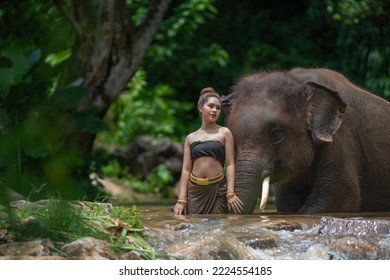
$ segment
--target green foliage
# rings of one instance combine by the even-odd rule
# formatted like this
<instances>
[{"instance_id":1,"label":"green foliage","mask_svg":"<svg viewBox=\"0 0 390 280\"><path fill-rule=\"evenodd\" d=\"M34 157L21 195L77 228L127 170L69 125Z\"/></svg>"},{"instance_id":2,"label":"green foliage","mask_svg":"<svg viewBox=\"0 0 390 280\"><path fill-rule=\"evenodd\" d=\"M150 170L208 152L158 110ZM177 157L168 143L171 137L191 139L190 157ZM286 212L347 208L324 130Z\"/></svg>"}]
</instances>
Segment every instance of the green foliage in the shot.
<instances>
[{"instance_id":1,"label":"green foliage","mask_svg":"<svg viewBox=\"0 0 390 280\"><path fill-rule=\"evenodd\" d=\"M379 95L390 98L390 48L388 45L390 38L390 28L388 24L390 17L388 12L390 5L389 1L368 0L360 1L341 0L337 1L328 1L327 5L327 9L332 18L337 24L337 32L338 36L337 45L341 59L340 68L342 72L354 78L357 83L365 87Z\"/></svg>"},{"instance_id":2,"label":"green foliage","mask_svg":"<svg viewBox=\"0 0 390 280\"><path fill-rule=\"evenodd\" d=\"M191 0L179 2L173 6L168 18L161 26L155 38L155 42L148 51L143 61L143 68L148 74L150 86L158 85L163 81L173 86L177 91L176 95L179 100L188 101L195 104L201 89L207 85L212 85L219 89L216 85L214 75L218 72L226 71L226 67L230 59L230 55L218 40L212 36L214 27L206 31L207 42L202 38L197 37L203 26L212 25L214 20L218 17L219 12L215 5L216 0L206 0L198 1ZM191 115L178 115L186 123L191 123L197 114L195 109Z\"/></svg>"},{"instance_id":3,"label":"green foliage","mask_svg":"<svg viewBox=\"0 0 390 280\"><path fill-rule=\"evenodd\" d=\"M70 113L85 92L79 80L67 86L53 90L54 79L46 80L41 78L39 71L48 66L41 62L40 51L36 50L27 56L19 53L2 50L0 59L7 60L7 64L0 67L0 71L12 73L12 77L2 89L0 97L0 117L2 121L0 127L0 174L3 186L17 191L34 199L50 194L60 195L64 198L82 198L90 188L88 176L83 171L89 164L88 158L70 142L75 140L70 137L71 131L75 130L96 132L106 128L101 120L96 118L94 112ZM34 186L45 186L39 192L35 192Z\"/></svg>"},{"instance_id":4,"label":"green foliage","mask_svg":"<svg viewBox=\"0 0 390 280\"><path fill-rule=\"evenodd\" d=\"M49 199L47 204L43 207L32 210L29 214L35 218L44 232L39 231L32 234L38 236L42 235L56 241L69 242L81 237L90 236L97 238L106 238L106 235L101 231L96 229L89 224L91 217L89 217L84 213L70 204L70 202L59 200ZM23 232L23 237L29 236L27 232Z\"/></svg>"},{"instance_id":5,"label":"green foliage","mask_svg":"<svg viewBox=\"0 0 390 280\"><path fill-rule=\"evenodd\" d=\"M152 87L147 87L146 74L143 70L139 70L128 85L128 89L122 93L109 110L106 116L106 121L109 125L109 131L100 133L98 137L96 145L111 144L128 145L140 135L150 135L156 138L160 138L168 136L174 139L178 139L182 137L186 130L185 125L177 120L177 115L184 114L194 107L188 102L180 102L174 99L174 90L167 85L159 85Z\"/></svg>"},{"instance_id":6,"label":"green foliage","mask_svg":"<svg viewBox=\"0 0 390 280\"><path fill-rule=\"evenodd\" d=\"M378 4L378 1L375 1L376 3L370 0L356 1L331 1L333 0L327 2L327 8L328 12L332 14L332 18L333 20L342 22L343 24L352 25L358 24L362 20L371 12L369 7L373 4ZM380 13L383 13L383 7L378 7L381 9Z\"/></svg>"},{"instance_id":7,"label":"green foliage","mask_svg":"<svg viewBox=\"0 0 390 280\"><path fill-rule=\"evenodd\" d=\"M215 17L218 11L216 9L213 5L214 0L190 0L182 2L178 5L174 7L172 13L168 19L163 22L156 37L156 43L152 45L148 51L146 59L151 58L151 62L163 61L167 59L173 59L177 52L189 47L189 44L191 44L195 34L198 29L209 20ZM191 56L186 58L191 59Z\"/></svg>"},{"instance_id":8,"label":"green foliage","mask_svg":"<svg viewBox=\"0 0 390 280\"><path fill-rule=\"evenodd\" d=\"M109 204L89 203L77 203L54 198L42 201L34 204L27 201L24 207L12 210L11 213L15 230L20 233L20 238L25 239L32 237L47 237L55 241L70 242L82 237L91 236L100 239L110 239L105 229L111 226L115 226L115 220L119 220L124 223L129 225L129 231L133 231L137 233L142 233L143 227L139 215L139 209L136 205L132 207L116 206L111 207ZM35 219L34 227L24 228L19 222L28 219Z\"/></svg>"},{"instance_id":9,"label":"green foliage","mask_svg":"<svg viewBox=\"0 0 390 280\"><path fill-rule=\"evenodd\" d=\"M125 206L117 206L110 208L109 213L112 218L121 220L122 221L130 225L131 225L132 228L137 229L142 229L143 227L142 222L141 224L139 209L136 205L134 205L130 208Z\"/></svg>"},{"instance_id":10,"label":"green foliage","mask_svg":"<svg viewBox=\"0 0 390 280\"><path fill-rule=\"evenodd\" d=\"M102 175L109 178L112 178L124 185L125 185L134 190L141 193L149 193L160 194L166 198L170 198L171 194L170 190L174 184L172 176L165 165L161 164L156 167L153 171L144 178L135 175L130 173L127 168L122 167L117 160L114 159L107 162L107 164L103 165L101 169Z\"/></svg>"},{"instance_id":11,"label":"green foliage","mask_svg":"<svg viewBox=\"0 0 390 280\"><path fill-rule=\"evenodd\" d=\"M390 34L389 17L390 3L386 0L375 0L285 1L249 1L195 0L173 1L168 13L143 61L142 66L118 100L110 107L103 122L93 109L78 114L75 108L85 93L80 77L76 77L72 83L62 86L59 78L67 75L63 69L74 49L76 34L59 10L49 1L26 0L22 1L3 1L0 5L0 112L0 187L9 187L33 198L58 194L65 198L95 197L87 179L91 162L95 160L92 155L83 153L84 135L98 133L95 146L114 144L127 145L140 135L147 134L158 138L167 136L181 142L187 134L199 125L198 114L194 107L200 90L206 86L212 86L222 94L228 94L231 86L245 71L281 69L299 66L306 67L328 67L339 71L358 84L378 94L390 98ZM163 192L172 184L162 166L147 179L131 177L126 170L120 171L114 162L105 166L106 173L117 177L128 178L129 184L142 191ZM149 4L148 0L125 0L136 26L141 22Z\"/></svg>"},{"instance_id":12,"label":"green foliage","mask_svg":"<svg viewBox=\"0 0 390 280\"><path fill-rule=\"evenodd\" d=\"M17 1L6 1L0 5L2 11L0 31L3 35L0 39L0 175L2 187L13 189L32 199L58 195L65 199L76 198L85 198L94 199L97 193L91 186L89 180L89 165L92 160L91 155L86 155L82 149L83 133L95 133L106 128L105 124L96 115L96 111L92 110L80 113L75 112L75 107L85 93L81 78L64 86L57 85L64 68L64 63L70 55L75 35L58 9L50 2L37 2L33 0L27 0L22 3Z\"/></svg>"},{"instance_id":13,"label":"green foliage","mask_svg":"<svg viewBox=\"0 0 390 280\"><path fill-rule=\"evenodd\" d=\"M165 197L169 197L170 193L169 191L174 184L172 176L167 169L165 165L160 164L154 169L152 173L148 174L144 180L140 180L131 176L129 178L134 180L133 186L136 191L143 192L161 194Z\"/></svg>"},{"instance_id":14,"label":"green foliage","mask_svg":"<svg viewBox=\"0 0 390 280\"><path fill-rule=\"evenodd\" d=\"M11 50L4 49L0 53L1 60L0 69L0 96L5 97L9 94L9 91L12 86L16 84L21 83L24 79L30 68L35 61L34 60L19 54L18 54ZM30 57L34 57L33 53Z\"/></svg>"},{"instance_id":15,"label":"green foliage","mask_svg":"<svg viewBox=\"0 0 390 280\"><path fill-rule=\"evenodd\" d=\"M79 202L72 202L54 198L47 200L43 200L35 203L27 202L21 207L10 210L10 220L0 220L0 229L6 229L11 232L11 236L15 236L16 240L24 241L33 238L49 238L62 244L74 241L84 237L93 237L99 239L106 240L115 251L125 251L129 250L138 251L144 259L155 259L158 254L149 243L146 242L143 237L143 226L140 220L140 209L136 206L129 207L119 206L113 206L109 204L101 203ZM61 253L58 249L57 253Z\"/></svg>"},{"instance_id":16,"label":"green foliage","mask_svg":"<svg viewBox=\"0 0 390 280\"><path fill-rule=\"evenodd\" d=\"M52 53L47 55L45 62L49 63L53 67L60 64L68 59L71 55L71 51L70 49L66 49L57 53Z\"/></svg>"},{"instance_id":17,"label":"green foliage","mask_svg":"<svg viewBox=\"0 0 390 280\"><path fill-rule=\"evenodd\" d=\"M139 25L141 23L144 16L147 11L147 7L149 3L149 0L126 0L126 3L129 8L131 11L131 15L132 19L136 25Z\"/></svg>"}]
</instances>

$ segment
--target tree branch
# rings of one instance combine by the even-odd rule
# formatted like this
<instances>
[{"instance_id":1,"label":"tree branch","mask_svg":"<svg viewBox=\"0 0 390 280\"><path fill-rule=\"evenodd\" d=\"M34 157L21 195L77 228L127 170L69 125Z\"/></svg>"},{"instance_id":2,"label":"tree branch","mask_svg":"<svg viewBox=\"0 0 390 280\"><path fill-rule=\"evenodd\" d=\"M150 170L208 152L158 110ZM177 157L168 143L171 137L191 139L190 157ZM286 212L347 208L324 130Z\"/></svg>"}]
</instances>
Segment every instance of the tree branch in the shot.
<instances>
[{"instance_id":1,"label":"tree branch","mask_svg":"<svg viewBox=\"0 0 390 280\"><path fill-rule=\"evenodd\" d=\"M80 37L81 39L82 35L82 29L78 22L76 20L68 10L65 5L65 3L61 0L54 0L54 2L57 7L64 15L71 24L75 30L79 38Z\"/></svg>"},{"instance_id":2,"label":"tree branch","mask_svg":"<svg viewBox=\"0 0 390 280\"><path fill-rule=\"evenodd\" d=\"M171 0L152 0L149 4L148 11L145 16L143 20L136 30L135 35L133 39L132 50L134 56L132 63L132 70L138 67L146 51L150 45L162 21L166 11L170 4Z\"/></svg>"}]
</instances>

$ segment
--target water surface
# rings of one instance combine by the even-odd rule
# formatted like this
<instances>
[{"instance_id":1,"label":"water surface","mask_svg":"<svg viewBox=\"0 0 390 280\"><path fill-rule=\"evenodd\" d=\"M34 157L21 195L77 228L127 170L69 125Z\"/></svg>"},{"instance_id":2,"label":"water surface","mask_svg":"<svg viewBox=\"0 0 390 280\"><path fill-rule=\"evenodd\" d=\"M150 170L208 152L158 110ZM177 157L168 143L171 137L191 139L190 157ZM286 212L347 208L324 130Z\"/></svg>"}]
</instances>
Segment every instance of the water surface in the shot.
<instances>
[{"instance_id":1,"label":"water surface","mask_svg":"<svg viewBox=\"0 0 390 280\"><path fill-rule=\"evenodd\" d=\"M366 259L373 260L390 260L390 213L329 214L313 215L278 215L271 206L264 211L257 210L251 215L198 215L176 216L171 213L169 205L157 206L140 206L141 218L146 230L148 241L158 250L171 257L194 260L201 259L262 259L303 260L307 259L322 260Z\"/></svg>"}]
</instances>

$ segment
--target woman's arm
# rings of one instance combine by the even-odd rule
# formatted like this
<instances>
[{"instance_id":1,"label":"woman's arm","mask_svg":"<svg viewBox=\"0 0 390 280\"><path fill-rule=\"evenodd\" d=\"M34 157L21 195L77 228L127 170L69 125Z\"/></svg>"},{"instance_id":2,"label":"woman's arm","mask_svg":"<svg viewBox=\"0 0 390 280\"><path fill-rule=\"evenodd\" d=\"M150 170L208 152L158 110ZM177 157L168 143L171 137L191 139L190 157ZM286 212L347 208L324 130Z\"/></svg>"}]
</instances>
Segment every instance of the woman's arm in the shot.
<instances>
[{"instance_id":1,"label":"woman's arm","mask_svg":"<svg viewBox=\"0 0 390 280\"><path fill-rule=\"evenodd\" d=\"M234 193L235 168L234 155L234 140L232 134L229 129L226 128L225 139L225 157L226 167L227 187L227 193Z\"/></svg>"},{"instance_id":2,"label":"woman's arm","mask_svg":"<svg viewBox=\"0 0 390 280\"><path fill-rule=\"evenodd\" d=\"M190 141L188 135L185 140L184 149L183 162L180 181L180 185L178 201L174 207L174 213L178 215L185 214L187 199L187 195L188 183L190 176L192 168L192 164L190 150Z\"/></svg>"},{"instance_id":3,"label":"woman's arm","mask_svg":"<svg viewBox=\"0 0 390 280\"><path fill-rule=\"evenodd\" d=\"M243 204L241 200L236 196L234 192L235 188L234 184L235 182L235 170L234 147L234 140L231 131L226 127L225 140L225 157L226 165L227 187L227 198L228 206L229 210L233 210L236 213L240 213L243 208Z\"/></svg>"}]
</instances>

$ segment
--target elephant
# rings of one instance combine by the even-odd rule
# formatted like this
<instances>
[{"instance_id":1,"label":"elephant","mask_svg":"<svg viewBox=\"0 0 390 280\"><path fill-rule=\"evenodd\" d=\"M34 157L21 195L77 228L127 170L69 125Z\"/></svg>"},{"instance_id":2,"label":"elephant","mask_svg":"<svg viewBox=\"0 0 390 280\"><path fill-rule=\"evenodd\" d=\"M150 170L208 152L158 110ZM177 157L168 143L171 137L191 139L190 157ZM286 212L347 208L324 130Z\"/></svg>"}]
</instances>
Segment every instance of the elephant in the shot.
<instances>
[{"instance_id":1,"label":"elephant","mask_svg":"<svg viewBox=\"0 0 390 280\"><path fill-rule=\"evenodd\" d=\"M235 193L242 201L245 207L240 214L252 214L258 201L258 197L262 197L260 208L263 208L268 198L268 186L272 189L275 199L276 213L295 214L381 212L390 211L390 103L383 98L375 95L354 84L339 72L324 68L293 68L288 70L256 72L249 73L238 79L227 96L223 96L222 105L225 115L225 124L232 132L235 143L236 172L235 177Z\"/></svg>"}]
</instances>

